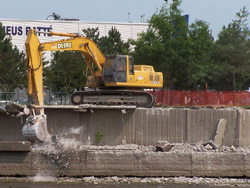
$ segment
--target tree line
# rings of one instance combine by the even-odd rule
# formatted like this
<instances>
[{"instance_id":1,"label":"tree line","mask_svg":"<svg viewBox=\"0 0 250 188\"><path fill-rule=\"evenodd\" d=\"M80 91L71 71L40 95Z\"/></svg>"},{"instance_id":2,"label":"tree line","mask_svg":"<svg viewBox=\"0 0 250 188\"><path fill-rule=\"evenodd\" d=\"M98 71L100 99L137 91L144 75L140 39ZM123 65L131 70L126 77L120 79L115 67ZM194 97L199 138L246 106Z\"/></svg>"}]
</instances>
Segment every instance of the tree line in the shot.
<instances>
[{"instance_id":1,"label":"tree line","mask_svg":"<svg viewBox=\"0 0 250 188\"><path fill-rule=\"evenodd\" d=\"M246 90L250 85L250 30L247 24L248 12L244 6L236 15L236 18L233 20L219 32L217 40L213 38L208 23L202 20L197 20L189 25L183 16L180 7L182 1L174 1L171 6L163 5L160 10L156 11L148 21L148 30L139 34L137 40L122 41L120 32L114 27L109 31L107 36L100 36L99 28L88 28L83 30L84 35L94 41L105 55L127 54L133 56L135 64L145 64L154 66L155 70L163 72L164 76L164 89L189 90L206 90L231 91ZM75 89L79 90L83 89L88 75L85 64L80 53L67 51L65 52L55 52L52 59L44 69L44 80L46 86L55 92L65 92L70 93ZM11 38L6 37L4 31L0 24L0 90L8 92L14 91L17 88L27 87L27 81L25 55L11 44Z\"/></svg>"}]
</instances>

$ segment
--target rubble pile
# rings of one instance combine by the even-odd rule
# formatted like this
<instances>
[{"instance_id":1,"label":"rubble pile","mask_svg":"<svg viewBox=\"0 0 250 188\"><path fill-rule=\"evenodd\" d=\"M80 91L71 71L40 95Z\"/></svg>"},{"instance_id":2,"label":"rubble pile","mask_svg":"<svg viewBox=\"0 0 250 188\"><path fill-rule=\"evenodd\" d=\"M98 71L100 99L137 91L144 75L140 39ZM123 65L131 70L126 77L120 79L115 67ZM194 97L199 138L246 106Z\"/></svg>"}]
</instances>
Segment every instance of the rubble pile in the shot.
<instances>
[{"instance_id":1,"label":"rubble pile","mask_svg":"<svg viewBox=\"0 0 250 188\"><path fill-rule=\"evenodd\" d=\"M51 163L56 166L56 168L61 170L65 170L69 168L69 165L71 161L72 160L75 153L75 151L73 150L68 150L70 151L54 152L42 152L42 155L47 158L49 158Z\"/></svg>"},{"instance_id":2,"label":"rubble pile","mask_svg":"<svg viewBox=\"0 0 250 188\"><path fill-rule=\"evenodd\" d=\"M175 143L177 144L173 144L173 146L169 152L182 153L187 153L204 152L235 152L246 153L250 153L250 147L241 147L237 148L233 146L229 147L230 146L220 146L215 149L214 147L208 144L207 145L199 144L195 144L179 143Z\"/></svg>"},{"instance_id":3,"label":"rubble pile","mask_svg":"<svg viewBox=\"0 0 250 188\"><path fill-rule=\"evenodd\" d=\"M103 153L109 152L113 153L128 152L153 154L160 153L179 153L177 154L194 153L237 153L250 154L250 146L240 147L216 146L212 141L196 143L196 144L181 143L177 143L171 144L166 141L158 142L156 146L145 146L133 144L128 144L112 146L106 145L103 146L99 145L85 145L76 139L59 137L56 143L49 143L41 145L35 145L32 150L40 153L43 158L39 158L40 162L47 161L54 166L56 170L70 170L72 165L77 165L80 160L81 152L95 152L93 153L105 152ZM132 183L147 184L203 184L224 185L245 184L250 183L250 179L217 178L204 178L196 177L192 178L182 177L144 177L146 178L138 177L103 177L103 178L91 176L92 177L74 178L67 177L62 178L57 174L53 176L58 178L52 181L61 182L77 182L77 181L89 184L134 184ZM31 181L36 181L42 179L39 175ZM157 146L163 148L163 150L157 149ZM45 158L47 160L42 160Z\"/></svg>"},{"instance_id":4,"label":"rubble pile","mask_svg":"<svg viewBox=\"0 0 250 188\"><path fill-rule=\"evenodd\" d=\"M250 152L250 146L239 147L231 146L232 147L226 146L217 146L212 143L214 142L207 142L194 144L184 143L167 144L172 146L167 148L169 150L161 150L157 149L157 145L155 146L147 146L132 144L117 145L113 146L107 145L102 146L100 145L84 145L79 141L75 139L67 138L59 138L56 143L48 143L41 145L34 145L32 149L34 151L39 151L49 156L50 154L58 155L61 153L65 153L69 156L69 153L74 153L84 151L95 151L106 152L111 151L113 152L118 151L122 151L127 152L125 151L144 152L158 152L179 153L212 152L235 152L249 154Z\"/></svg>"},{"instance_id":5,"label":"rubble pile","mask_svg":"<svg viewBox=\"0 0 250 188\"><path fill-rule=\"evenodd\" d=\"M75 183L92 184L96 185L123 184L129 184L133 185L134 184L157 185L199 185L218 186L235 187L237 186L244 187L249 186L250 180L246 178L242 179L238 178L211 178L195 177L191 178L183 177L146 177L142 178L138 177L119 177L115 176L105 177L96 177L92 176L88 177L76 178L64 177L56 178L49 176L43 176L37 175L39 176L25 178L21 177L17 178L18 177L0 177L1 182L7 181L8 182L41 182L56 182L57 184L64 183Z\"/></svg>"},{"instance_id":6,"label":"rubble pile","mask_svg":"<svg viewBox=\"0 0 250 188\"><path fill-rule=\"evenodd\" d=\"M146 177L142 178L136 177L116 177L118 176L100 178L98 177L90 176L92 177L85 177L79 180L85 183L92 184L144 184L190 184L199 185L218 185L223 186L221 185L233 186L242 184L249 184L250 180L248 179L227 178L211 178L195 177L191 178L183 177L158 177L160 178L152 177ZM69 177L67 181L74 181L74 179L70 178ZM59 182L65 180L62 180L58 179Z\"/></svg>"},{"instance_id":7,"label":"rubble pile","mask_svg":"<svg viewBox=\"0 0 250 188\"><path fill-rule=\"evenodd\" d=\"M158 153L164 152L167 153L214 153L218 152L250 153L250 146L235 148L237 147L231 146L232 147L224 146L214 147L212 142L198 143L194 144L180 143L170 144L171 146L169 150L165 151L159 151L156 146L144 146L132 144L128 144L112 146L84 145L81 142L74 139L66 138L59 138L57 144L44 144L39 146L37 145L33 147L33 150L40 153L44 157L53 165L59 170L66 170L70 169L71 162L76 163L79 152L92 152L121 152ZM191 178L187 177L119 177L115 176L101 177L96 177L94 176L77 178L67 177L60 177L60 175L55 175L51 177L45 178L41 175L42 171L36 176L27 180L30 181L37 182L46 180L47 181L51 181L59 183L72 182L72 183L77 182L88 184L158 184L162 185L167 184L175 184L214 185L233 186L243 184L241 185L246 185L250 183L250 179L246 178L245 179L235 178L211 178L195 177ZM163 142L159 143L166 147L166 144L162 144Z\"/></svg>"}]
</instances>

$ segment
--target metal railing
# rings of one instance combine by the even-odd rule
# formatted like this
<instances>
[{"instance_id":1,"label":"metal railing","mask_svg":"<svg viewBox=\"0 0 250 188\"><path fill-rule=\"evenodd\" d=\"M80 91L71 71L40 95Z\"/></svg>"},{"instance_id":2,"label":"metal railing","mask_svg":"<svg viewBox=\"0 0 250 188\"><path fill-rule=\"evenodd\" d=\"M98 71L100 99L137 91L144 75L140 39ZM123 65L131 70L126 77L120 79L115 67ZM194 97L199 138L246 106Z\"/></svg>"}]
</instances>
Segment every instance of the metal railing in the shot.
<instances>
[{"instance_id":1,"label":"metal railing","mask_svg":"<svg viewBox=\"0 0 250 188\"><path fill-rule=\"evenodd\" d=\"M69 105L70 103L70 99L69 101L70 95L70 94L62 92L50 92L48 91L44 93L44 104L49 105ZM28 103L28 94L25 92L0 92L0 105L5 105L12 102L15 102L19 104L23 104L24 105Z\"/></svg>"}]
</instances>

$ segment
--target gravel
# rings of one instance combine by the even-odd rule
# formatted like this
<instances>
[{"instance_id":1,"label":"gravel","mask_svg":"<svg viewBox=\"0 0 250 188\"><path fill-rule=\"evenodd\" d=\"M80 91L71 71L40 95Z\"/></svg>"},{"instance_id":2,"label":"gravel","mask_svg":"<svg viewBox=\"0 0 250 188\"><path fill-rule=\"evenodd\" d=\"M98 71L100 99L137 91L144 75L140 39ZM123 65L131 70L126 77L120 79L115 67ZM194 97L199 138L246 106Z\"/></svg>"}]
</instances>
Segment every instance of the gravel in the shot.
<instances>
[{"instance_id":1,"label":"gravel","mask_svg":"<svg viewBox=\"0 0 250 188\"><path fill-rule=\"evenodd\" d=\"M249 186L250 182L250 179L244 178L246 179L230 178L211 178L195 177L191 178L183 177L146 177L142 178L136 177L119 177L115 176L107 177L94 177L94 176L78 178L62 177L54 178L56 177L38 175L34 177L25 177L20 178L12 177L0 177L0 182L55 182L59 184L62 183L80 183L97 185L114 184L143 184L147 185L151 184L164 185L174 184L179 185L195 185L222 186L233 187L237 186L244 187Z\"/></svg>"},{"instance_id":2,"label":"gravel","mask_svg":"<svg viewBox=\"0 0 250 188\"><path fill-rule=\"evenodd\" d=\"M90 151L95 151L106 152L111 151L113 152L118 151L122 151L127 152L125 151L144 152L156 152L156 147L154 146L147 146L132 144L128 144L112 146L107 145L103 146L93 145L84 145L80 142L74 139L71 139L59 138L57 142L57 144L53 143L52 144L34 145L32 149L34 151L41 151L47 153L55 153L53 154L59 153L73 151L71 152ZM175 143L170 145L172 145L172 146L171 150L167 152L170 153L199 153L210 152L215 153L222 152L224 153L233 152L249 154L250 152L250 146L239 147L231 146L232 147L226 146L222 146L215 148L208 144L207 145L203 145L202 143L195 144L181 143Z\"/></svg>"}]
</instances>

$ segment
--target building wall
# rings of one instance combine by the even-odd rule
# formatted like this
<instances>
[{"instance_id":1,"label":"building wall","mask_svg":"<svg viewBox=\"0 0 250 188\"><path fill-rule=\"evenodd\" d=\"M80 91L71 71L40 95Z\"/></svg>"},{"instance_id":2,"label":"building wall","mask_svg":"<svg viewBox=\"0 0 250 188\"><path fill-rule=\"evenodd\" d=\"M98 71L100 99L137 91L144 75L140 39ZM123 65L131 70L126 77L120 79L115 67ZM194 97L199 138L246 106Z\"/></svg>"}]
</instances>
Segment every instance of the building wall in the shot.
<instances>
[{"instance_id":1,"label":"building wall","mask_svg":"<svg viewBox=\"0 0 250 188\"><path fill-rule=\"evenodd\" d=\"M55 32L70 33L81 33L83 34L82 30L88 28L94 28L98 27L100 32L100 36L104 36L107 35L109 30L114 26L121 34L122 40L126 41L129 39L136 39L138 34L147 29L148 25L144 23L122 23L94 22L72 21L48 20L40 20L36 21L22 20L0 19L5 31L8 36L11 36L13 45L14 43L20 51L25 51L25 42L28 30L34 27L37 31L48 32L52 30ZM63 39L63 37L53 36L48 36L45 34L40 34L39 39L42 42L46 42ZM50 58L50 52L46 52L45 55L46 58Z\"/></svg>"}]
</instances>

